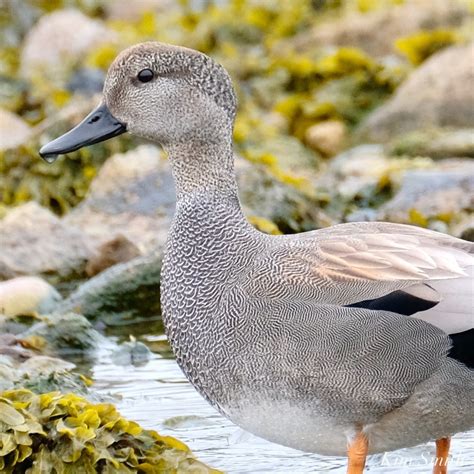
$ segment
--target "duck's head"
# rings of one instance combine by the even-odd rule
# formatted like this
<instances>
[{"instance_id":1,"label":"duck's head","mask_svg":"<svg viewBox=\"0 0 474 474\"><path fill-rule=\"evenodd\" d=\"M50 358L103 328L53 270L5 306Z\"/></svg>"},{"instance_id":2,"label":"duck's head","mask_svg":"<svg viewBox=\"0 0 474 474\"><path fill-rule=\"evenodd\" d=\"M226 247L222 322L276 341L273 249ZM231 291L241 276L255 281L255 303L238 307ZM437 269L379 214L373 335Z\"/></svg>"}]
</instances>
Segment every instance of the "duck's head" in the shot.
<instances>
[{"instance_id":1,"label":"duck's head","mask_svg":"<svg viewBox=\"0 0 474 474\"><path fill-rule=\"evenodd\" d=\"M127 131L167 146L182 143L218 143L230 136L235 115L236 101L230 78L224 68L205 55L190 49L154 42L149 42L136 45L122 52L115 60L109 69L104 85L103 102L78 125L70 131L41 148L40 155L51 163L57 156L111 138Z\"/></svg>"}]
</instances>

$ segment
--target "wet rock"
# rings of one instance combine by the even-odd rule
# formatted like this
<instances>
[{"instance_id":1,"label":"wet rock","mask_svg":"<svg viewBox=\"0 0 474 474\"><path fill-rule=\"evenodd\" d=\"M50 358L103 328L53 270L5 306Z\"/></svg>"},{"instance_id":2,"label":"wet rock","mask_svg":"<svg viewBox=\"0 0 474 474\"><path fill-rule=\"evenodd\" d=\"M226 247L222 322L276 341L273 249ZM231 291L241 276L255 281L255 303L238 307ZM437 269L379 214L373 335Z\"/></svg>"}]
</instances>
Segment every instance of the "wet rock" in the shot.
<instances>
[{"instance_id":1,"label":"wet rock","mask_svg":"<svg viewBox=\"0 0 474 474\"><path fill-rule=\"evenodd\" d=\"M471 212L474 207L474 164L469 160L441 160L434 168L427 170L417 170L407 171L402 180L400 188L393 198L381 207L378 218L394 222L419 224L428 226L438 220L442 221L448 224L454 223L462 217L463 213Z\"/></svg>"},{"instance_id":2,"label":"wet rock","mask_svg":"<svg viewBox=\"0 0 474 474\"><path fill-rule=\"evenodd\" d=\"M0 363L5 357L13 362L18 361L22 361L26 360L35 355L35 353L29 350L24 348L20 345L20 341L17 337L10 334L3 334L0 339Z\"/></svg>"},{"instance_id":3,"label":"wet rock","mask_svg":"<svg viewBox=\"0 0 474 474\"><path fill-rule=\"evenodd\" d=\"M0 312L7 316L12 317L23 315L46 314L51 312L62 298L55 288L39 277L18 277L7 281L0 282Z\"/></svg>"},{"instance_id":4,"label":"wet rock","mask_svg":"<svg viewBox=\"0 0 474 474\"><path fill-rule=\"evenodd\" d=\"M62 220L66 225L82 228L93 241L95 245L99 246L110 240L111 236L120 234L136 245L143 253L164 245L175 202L174 184L168 164L156 146L143 145L127 153L114 155L108 159L91 185L86 199Z\"/></svg>"},{"instance_id":5,"label":"wet rock","mask_svg":"<svg viewBox=\"0 0 474 474\"><path fill-rule=\"evenodd\" d=\"M94 329L91 324L84 316L70 312L62 314L58 313L44 317L42 321L37 323L19 336L26 346L29 342L32 346L39 345L43 345L48 352L57 353L74 353L91 351L97 348L105 342L105 338Z\"/></svg>"},{"instance_id":6,"label":"wet rock","mask_svg":"<svg viewBox=\"0 0 474 474\"><path fill-rule=\"evenodd\" d=\"M459 27L469 16L466 5L456 1L432 0L428 2L416 0L408 0L402 5L369 13L356 14L352 12L341 18L319 24L312 31L303 33L291 41L292 46L299 51L313 50L317 47L332 46L347 46L360 48L372 55L382 56L394 53L394 43L396 39L416 32L420 30Z\"/></svg>"},{"instance_id":7,"label":"wet rock","mask_svg":"<svg viewBox=\"0 0 474 474\"><path fill-rule=\"evenodd\" d=\"M138 366L146 364L152 358L152 353L148 347L143 343L131 336L130 341L122 343L111 353L111 358L114 363L118 365L130 365Z\"/></svg>"},{"instance_id":8,"label":"wet rock","mask_svg":"<svg viewBox=\"0 0 474 474\"><path fill-rule=\"evenodd\" d=\"M149 334L142 336L146 342L147 346L152 352L152 353L157 354L164 358L173 358L174 356L173 352L171 348L168 340L165 334ZM158 332L162 332L161 328Z\"/></svg>"},{"instance_id":9,"label":"wet rock","mask_svg":"<svg viewBox=\"0 0 474 474\"><path fill-rule=\"evenodd\" d=\"M31 376L44 375L48 375L57 372L68 371L73 369L76 367L73 363L53 357L42 355L38 355L27 360L21 364L18 370L21 375L27 374Z\"/></svg>"},{"instance_id":10,"label":"wet rock","mask_svg":"<svg viewBox=\"0 0 474 474\"><path fill-rule=\"evenodd\" d=\"M44 372L36 372L30 373L26 371L15 381L14 388L30 390L35 393L42 394L51 392L72 393L78 395L85 396L90 400L99 402L103 402L105 397L89 390L87 380L79 374L73 372L69 372L65 365L69 363L60 359L48 358L59 362L58 363L59 370L48 372L48 364L45 362ZM38 367L41 368L41 363Z\"/></svg>"},{"instance_id":11,"label":"wet rock","mask_svg":"<svg viewBox=\"0 0 474 474\"><path fill-rule=\"evenodd\" d=\"M0 313L0 334L4 334L15 335L20 334L28 328L28 324L24 321L20 322L17 320L10 317L6 317L6 316Z\"/></svg>"},{"instance_id":12,"label":"wet rock","mask_svg":"<svg viewBox=\"0 0 474 474\"><path fill-rule=\"evenodd\" d=\"M0 150L2 150L15 147L24 143L29 138L31 131L30 126L18 116L16 114L0 108Z\"/></svg>"},{"instance_id":13,"label":"wet rock","mask_svg":"<svg viewBox=\"0 0 474 474\"><path fill-rule=\"evenodd\" d=\"M115 36L107 27L99 21L89 18L79 11L71 9L57 11L43 16L28 33L25 39L20 59L20 72L23 77L30 77L35 73L41 73L56 80L55 75L83 57L87 52L113 40Z\"/></svg>"},{"instance_id":14,"label":"wet rock","mask_svg":"<svg viewBox=\"0 0 474 474\"><path fill-rule=\"evenodd\" d=\"M327 157L333 156L340 152L343 147L345 141L347 131L344 123L336 120L332 120L316 124L308 128L305 135L306 142L311 148Z\"/></svg>"},{"instance_id":15,"label":"wet rock","mask_svg":"<svg viewBox=\"0 0 474 474\"><path fill-rule=\"evenodd\" d=\"M107 324L113 325L143 317L152 317L160 314L159 288L161 265L161 251L156 251L141 257L136 258L128 262L116 265L106 270L83 284L65 300L58 308L58 312L74 311L79 312L88 318L96 318Z\"/></svg>"},{"instance_id":16,"label":"wet rock","mask_svg":"<svg viewBox=\"0 0 474 474\"><path fill-rule=\"evenodd\" d=\"M469 157L474 158L474 129L464 129L449 131L442 133L438 136L433 138L433 140L427 141L420 151L419 155L429 156L435 158L460 157Z\"/></svg>"},{"instance_id":17,"label":"wet rock","mask_svg":"<svg viewBox=\"0 0 474 474\"><path fill-rule=\"evenodd\" d=\"M48 275L55 274L64 278L82 273L86 263L93 254L91 242L81 230L61 220L48 210L33 202L12 209L0 222L0 278L7 278L11 276L30 275Z\"/></svg>"},{"instance_id":18,"label":"wet rock","mask_svg":"<svg viewBox=\"0 0 474 474\"><path fill-rule=\"evenodd\" d=\"M4 390L8 390L13 388L15 379L16 380L19 375L16 370L14 362L12 357L7 355L2 355L0 350L0 392Z\"/></svg>"},{"instance_id":19,"label":"wet rock","mask_svg":"<svg viewBox=\"0 0 474 474\"><path fill-rule=\"evenodd\" d=\"M398 88L394 96L386 103L372 113L361 127L360 133L371 140L384 142L401 134L430 127L474 127L474 72L472 65L474 61L474 42L467 45L450 47L434 55L410 75L406 81Z\"/></svg>"},{"instance_id":20,"label":"wet rock","mask_svg":"<svg viewBox=\"0 0 474 474\"><path fill-rule=\"evenodd\" d=\"M14 388L26 389L38 394L51 392L72 393L77 395L86 396L89 400L93 400L101 403L106 397L90 391L85 379L79 374L72 372L65 368L65 364L69 364L68 362L51 357L51 363L58 360L58 367L64 367L57 370L47 371L48 366L45 362L44 372L25 372L14 382ZM35 360L35 358L29 360Z\"/></svg>"},{"instance_id":21,"label":"wet rock","mask_svg":"<svg viewBox=\"0 0 474 474\"><path fill-rule=\"evenodd\" d=\"M451 159L435 161L422 157L417 158L395 157L385 156L382 145L361 145L345 152L331 160L327 171L320 176L317 184L320 189L325 189L330 197L327 212L349 222L382 220L419 225L456 235L460 233L454 228L474 207L474 163L467 159Z\"/></svg>"},{"instance_id":22,"label":"wet rock","mask_svg":"<svg viewBox=\"0 0 474 474\"><path fill-rule=\"evenodd\" d=\"M86 268L86 272L88 276L93 276L110 267L116 264L129 261L136 257L140 256L140 251L136 245L124 236L120 234L98 247L96 254L88 262Z\"/></svg>"},{"instance_id":23,"label":"wet rock","mask_svg":"<svg viewBox=\"0 0 474 474\"><path fill-rule=\"evenodd\" d=\"M93 394L88 390L88 380L79 374L69 372L75 368L75 364L58 358L31 353L30 357L24 361L16 359L10 356L0 355L0 391L18 388L31 390L36 393L45 393L55 391L59 391L63 393L68 393L73 392L77 394L82 394L102 402L103 397L99 395Z\"/></svg>"},{"instance_id":24,"label":"wet rock","mask_svg":"<svg viewBox=\"0 0 474 474\"><path fill-rule=\"evenodd\" d=\"M417 131L409 133L397 138L389 144L388 151L389 153L398 155L427 156L438 159L440 158L459 157L469 157L474 158L474 129L458 129L456 130L445 129L441 130L433 130Z\"/></svg>"}]
</instances>

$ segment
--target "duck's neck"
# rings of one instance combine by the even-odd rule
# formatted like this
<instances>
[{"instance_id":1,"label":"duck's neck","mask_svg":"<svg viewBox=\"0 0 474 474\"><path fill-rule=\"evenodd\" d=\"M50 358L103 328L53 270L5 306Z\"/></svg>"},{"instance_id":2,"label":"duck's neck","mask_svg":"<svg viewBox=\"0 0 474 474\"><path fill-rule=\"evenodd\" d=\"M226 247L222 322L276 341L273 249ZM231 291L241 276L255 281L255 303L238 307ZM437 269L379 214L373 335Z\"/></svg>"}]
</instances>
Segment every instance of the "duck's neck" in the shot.
<instances>
[{"instance_id":1,"label":"duck's neck","mask_svg":"<svg viewBox=\"0 0 474 474\"><path fill-rule=\"evenodd\" d=\"M237 188L234 170L234 161L231 140L224 140L218 143L204 143L198 142L184 143L168 146L167 149L176 185L176 192L178 201L191 195L202 194L212 194L223 195L237 198Z\"/></svg>"}]
</instances>

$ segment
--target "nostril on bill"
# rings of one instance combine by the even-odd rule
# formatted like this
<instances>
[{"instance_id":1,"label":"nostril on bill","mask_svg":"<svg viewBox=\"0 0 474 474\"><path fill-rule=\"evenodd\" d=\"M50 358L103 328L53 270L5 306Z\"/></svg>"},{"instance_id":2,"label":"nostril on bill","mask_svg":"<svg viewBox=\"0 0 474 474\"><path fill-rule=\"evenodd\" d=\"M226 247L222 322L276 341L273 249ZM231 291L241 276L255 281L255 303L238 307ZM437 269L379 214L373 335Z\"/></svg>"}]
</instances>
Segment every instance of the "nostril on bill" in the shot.
<instances>
[{"instance_id":1,"label":"nostril on bill","mask_svg":"<svg viewBox=\"0 0 474 474\"><path fill-rule=\"evenodd\" d=\"M99 114L94 116L89 120L89 123L93 123L97 122L100 118L101 117Z\"/></svg>"}]
</instances>

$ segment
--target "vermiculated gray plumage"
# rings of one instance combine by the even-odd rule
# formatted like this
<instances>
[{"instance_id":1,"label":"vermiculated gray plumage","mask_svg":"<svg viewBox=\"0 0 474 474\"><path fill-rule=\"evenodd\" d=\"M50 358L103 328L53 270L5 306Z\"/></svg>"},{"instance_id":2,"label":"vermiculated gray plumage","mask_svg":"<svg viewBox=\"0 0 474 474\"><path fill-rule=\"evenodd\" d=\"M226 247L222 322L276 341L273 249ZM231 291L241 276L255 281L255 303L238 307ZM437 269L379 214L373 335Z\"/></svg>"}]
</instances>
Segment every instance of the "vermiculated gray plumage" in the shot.
<instances>
[{"instance_id":1,"label":"vermiculated gray plumage","mask_svg":"<svg viewBox=\"0 0 474 474\"><path fill-rule=\"evenodd\" d=\"M297 236L272 237L261 234L249 226L242 214L235 196L206 192L194 194L179 201L171 230L162 273L162 304L168 335L180 366L199 392L223 413L250 431L283 444L329 454L343 454L346 444L344 434L352 426L373 425L374 432L385 415L399 409L402 417L397 421L397 437L371 444L371 451L393 449L469 429L474 424L470 406L474 400L473 376L469 369L446 358L450 340L443 331L423 321L392 313L345 307L341 305L413 285L421 279L404 273L405 280L355 280L349 275L340 274L337 281L309 269L319 251L317 239L319 231L311 233L315 240L307 238L297 243ZM415 397L433 404L432 417L438 421L432 432L426 433L418 418L430 419L423 411L410 418L403 417L403 405L408 401L416 406ZM317 420L322 434L327 433L329 437L288 440L284 433L294 431L311 415ZM353 224L351 235L377 235L384 224ZM438 404L446 391L458 394L458 404L445 399L446 405ZM295 413L286 424L282 424L279 409ZM337 232L350 230L345 226L333 228L334 243L341 237ZM339 443L335 443L328 425L338 427ZM275 424L267 427L261 418L266 411ZM419 229L420 237L435 238L437 234ZM328 230L322 231L321 242L332 242ZM405 231L404 226L387 225L385 236L389 230ZM446 242L464 247L465 243L446 237ZM430 380L443 380L443 385L430 384ZM421 384L426 392L418 393ZM408 428L414 431L410 438Z\"/></svg>"},{"instance_id":2,"label":"vermiculated gray plumage","mask_svg":"<svg viewBox=\"0 0 474 474\"><path fill-rule=\"evenodd\" d=\"M161 292L164 324L178 363L194 387L223 414L248 431L288 446L324 454L343 454L354 433L362 430L369 439L369 452L381 452L437 439L474 427L474 373L465 365L447 356L451 344L448 335L473 328L472 270L474 265L473 245L452 237L411 226L383 223L353 223L290 236L268 236L257 231L246 220L240 207L233 169L232 134L236 103L229 77L223 68L196 51L155 43L144 43L122 52L110 68L104 90L105 105L128 131L162 144L168 152L176 184L178 200L163 262ZM136 75L145 68L155 71L154 80L140 85ZM401 315L395 311L397 304L404 307Z\"/></svg>"}]
</instances>

